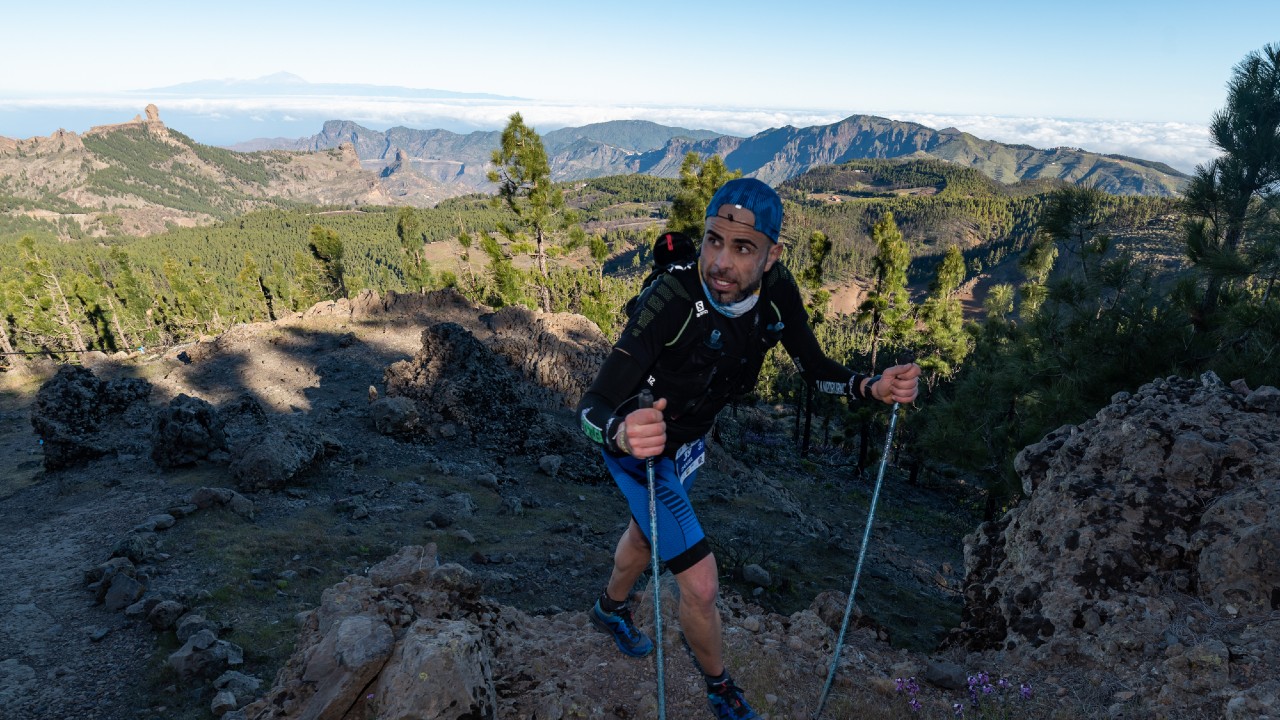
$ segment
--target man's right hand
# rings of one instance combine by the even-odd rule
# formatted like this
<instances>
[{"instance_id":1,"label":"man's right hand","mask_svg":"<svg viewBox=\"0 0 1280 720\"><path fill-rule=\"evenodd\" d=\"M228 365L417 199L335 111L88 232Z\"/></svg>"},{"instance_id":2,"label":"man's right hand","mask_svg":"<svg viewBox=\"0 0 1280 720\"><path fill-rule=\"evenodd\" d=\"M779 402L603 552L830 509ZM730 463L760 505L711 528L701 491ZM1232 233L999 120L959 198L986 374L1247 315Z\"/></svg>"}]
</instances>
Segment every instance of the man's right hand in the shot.
<instances>
[{"instance_id":1,"label":"man's right hand","mask_svg":"<svg viewBox=\"0 0 1280 720\"><path fill-rule=\"evenodd\" d=\"M636 409L625 417L617 439L618 446L637 459L644 459L660 455L664 451L666 441L665 424L662 412L668 404L666 398L658 398L652 408Z\"/></svg>"}]
</instances>

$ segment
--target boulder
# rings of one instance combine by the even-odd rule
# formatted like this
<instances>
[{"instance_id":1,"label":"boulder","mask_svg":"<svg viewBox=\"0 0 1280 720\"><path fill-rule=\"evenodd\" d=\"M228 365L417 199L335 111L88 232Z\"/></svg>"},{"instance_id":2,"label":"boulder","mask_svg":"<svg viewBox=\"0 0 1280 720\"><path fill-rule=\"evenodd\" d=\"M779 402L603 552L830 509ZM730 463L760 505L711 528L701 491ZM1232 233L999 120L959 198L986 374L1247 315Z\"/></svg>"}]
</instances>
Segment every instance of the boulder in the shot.
<instances>
[{"instance_id":1,"label":"boulder","mask_svg":"<svg viewBox=\"0 0 1280 720\"><path fill-rule=\"evenodd\" d=\"M154 630L163 631L174 628L178 620L185 611L185 607L180 602L173 600L164 600L157 603L147 614L147 621Z\"/></svg>"},{"instance_id":2,"label":"boulder","mask_svg":"<svg viewBox=\"0 0 1280 720\"><path fill-rule=\"evenodd\" d=\"M758 564L753 563L746 565L743 569L743 577L744 581L757 587L769 587L772 583L772 577L763 567Z\"/></svg>"},{"instance_id":3,"label":"boulder","mask_svg":"<svg viewBox=\"0 0 1280 720\"><path fill-rule=\"evenodd\" d=\"M518 306L509 306L501 309L488 318L488 323L494 334L493 349L521 372L526 379L560 395L564 406L575 407L594 378L613 345L594 323L583 316L565 313L543 314Z\"/></svg>"},{"instance_id":4,"label":"boulder","mask_svg":"<svg viewBox=\"0 0 1280 720\"><path fill-rule=\"evenodd\" d=\"M227 449L227 440L223 421L214 407L204 400L179 393L167 407L157 412L153 421L151 458L159 466L166 469L193 464L208 457L214 451Z\"/></svg>"},{"instance_id":5,"label":"boulder","mask_svg":"<svg viewBox=\"0 0 1280 720\"><path fill-rule=\"evenodd\" d=\"M370 416L375 428L379 433L390 436L408 436L413 434L417 428L419 416L416 406L410 398L394 396L375 399L370 406Z\"/></svg>"},{"instance_id":6,"label":"boulder","mask_svg":"<svg viewBox=\"0 0 1280 720\"><path fill-rule=\"evenodd\" d=\"M243 652L241 648L229 642L217 639L216 635L210 629L204 629L189 637L182 647L169 656L168 663L182 681L189 681L199 678L216 676L231 668L237 667L243 664Z\"/></svg>"},{"instance_id":7,"label":"boulder","mask_svg":"<svg viewBox=\"0 0 1280 720\"><path fill-rule=\"evenodd\" d=\"M340 444L318 431L302 420L282 417L278 422L273 423L261 434L245 438L233 451L234 458L230 469L242 491L279 490L316 465L328 454L340 448Z\"/></svg>"},{"instance_id":8,"label":"boulder","mask_svg":"<svg viewBox=\"0 0 1280 720\"><path fill-rule=\"evenodd\" d=\"M256 696L262 683L258 678L233 670L229 670L221 675L214 681L213 685L216 690L231 693L234 699L234 708L239 708L251 702Z\"/></svg>"},{"instance_id":9,"label":"boulder","mask_svg":"<svg viewBox=\"0 0 1280 720\"><path fill-rule=\"evenodd\" d=\"M43 442L44 462L46 470L58 470L76 466L113 452L116 443L112 432L115 428L103 423L106 418L121 414L135 402L147 399L152 385L141 379L127 379L104 383L90 369L80 366L64 365L40 387L31 411L32 427Z\"/></svg>"},{"instance_id":10,"label":"boulder","mask_svg":"<svg viewBox=\"0 0 1280 720\"><path fill-rule=\"evenodd\" d=\"M412 720L425 717L446 720L495 717L497 701L493 678L491 651L480 629L467 621L423 619L416 622L397 640L395 649L373 687L373 699L383 720ZM423 682L423 677L433 679L430 684Z\"/></svg>"},{"instance_id":11,"label":"boulder","mask_svg":"<svg viewBox=\"0 0 1280 720\"><path fill-rule=\"evenodd\" d=\"M108 611L114 612L123 610L140 599L146 590L146 586L133 577L125 574L117 574L112 579L103 600L103 604Z\"/></svg>"},{"instance_id":12,"label":"boulder","mask_svg":"<svg viewBox=\"0 0 1280 720\"><path fill-rule=\"evenodd\" d=\"M531 434L537 435L539 407L546 404L549 395L530 386L500 357L478 340L470 331L455 323L446 322L433 325L422 332L422 347L411 360L394 363L383 373L388 395L406 398L414 402L420 416L417 433L432 439L450 435L450 428L460 429L466 440L507 448L521 449Z\"/></svg>"}]
</instances>

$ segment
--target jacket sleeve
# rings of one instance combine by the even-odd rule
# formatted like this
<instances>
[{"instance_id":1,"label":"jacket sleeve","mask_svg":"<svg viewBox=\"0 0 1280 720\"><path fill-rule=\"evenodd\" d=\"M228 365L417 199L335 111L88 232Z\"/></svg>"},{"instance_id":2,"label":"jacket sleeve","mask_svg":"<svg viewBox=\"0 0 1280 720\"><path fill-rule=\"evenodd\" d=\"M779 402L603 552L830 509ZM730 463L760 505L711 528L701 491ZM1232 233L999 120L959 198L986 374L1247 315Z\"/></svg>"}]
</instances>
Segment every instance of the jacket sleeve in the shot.
<instances>
[{"instance_id":1,"label":"jacket sleeve","mask_svg":"<svg viewBox=\"0 0 1280 720\"><path fill-rule=\"evenodd\" d=\"M770 273L768 293L771 302L776 303L778 313L784 324L782 331L781 342L807 383L819 392L845 396L854 401L863 400L857 389L867 376L853 371L825 355L812 331L794 278L784 266L779 263L775 265L776 273Z\"/></svg>"}]
</instances>

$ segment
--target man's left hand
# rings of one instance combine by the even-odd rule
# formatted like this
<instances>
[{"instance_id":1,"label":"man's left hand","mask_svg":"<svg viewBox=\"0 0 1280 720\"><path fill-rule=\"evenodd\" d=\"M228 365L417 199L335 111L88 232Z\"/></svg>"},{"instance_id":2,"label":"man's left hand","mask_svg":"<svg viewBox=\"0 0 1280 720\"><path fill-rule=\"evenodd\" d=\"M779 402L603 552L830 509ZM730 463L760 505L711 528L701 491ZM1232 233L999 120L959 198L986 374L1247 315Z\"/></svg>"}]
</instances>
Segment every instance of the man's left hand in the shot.
<instances>
[{"instance_id":1,"label":"man's left hand","mask_svg":"<svg viewBox=\"0 0 1280 720\"><path fill-rule=\"evenodd\" d=\"M918 395L918 379L921 373L921 368L913 362L888 368L882 372L881 377L871 388L871 394L878 400L887 404L897 403L906 404L912 403Z\"/></svg>"}]
</instances>

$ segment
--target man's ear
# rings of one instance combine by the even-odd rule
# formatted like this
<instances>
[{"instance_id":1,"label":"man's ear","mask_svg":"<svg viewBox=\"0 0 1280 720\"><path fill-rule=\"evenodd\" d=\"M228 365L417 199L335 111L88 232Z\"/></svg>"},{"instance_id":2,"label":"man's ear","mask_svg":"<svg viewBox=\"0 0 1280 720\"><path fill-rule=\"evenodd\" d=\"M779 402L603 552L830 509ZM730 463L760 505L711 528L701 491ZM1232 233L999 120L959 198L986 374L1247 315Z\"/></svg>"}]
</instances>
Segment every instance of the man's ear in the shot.
<instances>
[{"instance_id":1,"label":"man's ear","mask_svg":"<svg viewBox=\"0 0 1280 720\"><path fill-rule=\"evenodd\" d=\"M772 244L768 251L764 271L767 272L771 269L774 263L780 258L783 253L783 246L781 242L777 242Z\"/></svg>"}]
</instances>

